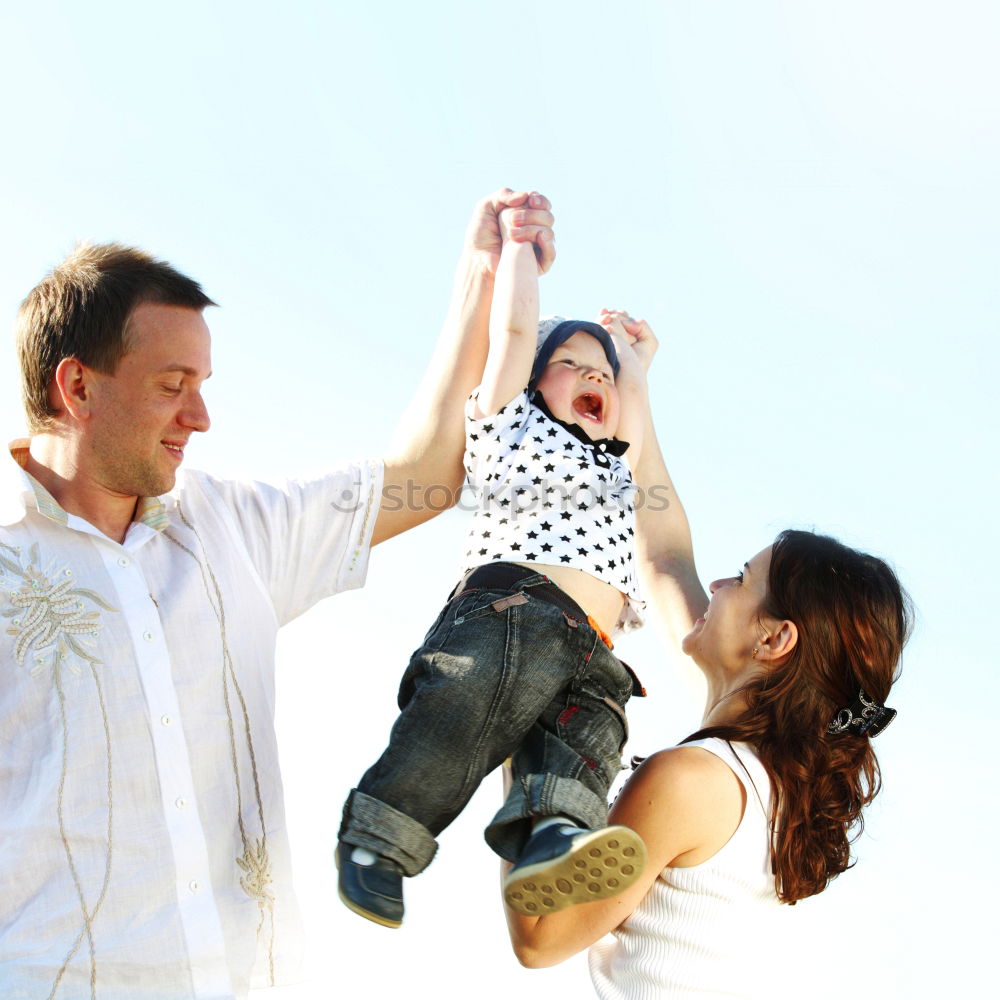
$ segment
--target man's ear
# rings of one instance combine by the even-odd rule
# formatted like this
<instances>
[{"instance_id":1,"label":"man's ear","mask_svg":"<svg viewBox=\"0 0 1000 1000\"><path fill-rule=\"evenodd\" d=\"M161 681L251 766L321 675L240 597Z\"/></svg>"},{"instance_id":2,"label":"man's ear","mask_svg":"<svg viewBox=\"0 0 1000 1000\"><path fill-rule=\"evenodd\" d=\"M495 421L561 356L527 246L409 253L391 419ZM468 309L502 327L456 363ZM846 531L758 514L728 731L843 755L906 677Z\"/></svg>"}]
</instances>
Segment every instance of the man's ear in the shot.
<instances>
[{"instance_id":1,"label":"man's ear","mask_svg":"<svg viewBox=\"0 0 1000 1000\"><path fill-rule=\"evenodd\" d=\"M89 416L93 395L92 372L76 358L65 358L59 362L49 389L50 400L56 410L64 412L78 420L84 420Z\"/></svg>"},{"instance_id":2,"label":"man's ear","mask_svg":"<svg viewBox=\"0 0 1000 1000\"><path fill-rule=\"evenodd\" d=\"M755 659L759 662L777 662L786 658L796 647L798 640L798 632L796 624L788 619L780 622L774 621L768 623L768 634L760 643Z\"/></svg>"}]
</instances>

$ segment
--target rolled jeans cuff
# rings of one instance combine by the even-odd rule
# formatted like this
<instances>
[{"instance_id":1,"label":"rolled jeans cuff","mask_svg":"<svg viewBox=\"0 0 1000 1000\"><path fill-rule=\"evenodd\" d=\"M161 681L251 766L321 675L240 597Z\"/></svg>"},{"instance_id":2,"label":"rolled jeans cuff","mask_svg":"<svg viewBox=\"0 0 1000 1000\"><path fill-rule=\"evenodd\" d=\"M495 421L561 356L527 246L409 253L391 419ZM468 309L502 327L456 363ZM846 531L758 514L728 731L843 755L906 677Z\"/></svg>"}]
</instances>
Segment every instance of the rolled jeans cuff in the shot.
<instances>
[{"instance_id":1,"label":"rolled jeans cuff","mask_svg":"<svg viewBox=\"0 0 1000 1000\"><path fill-rule=\"evenodd\" d=\"M608 807L607 801L598 796L579 781L552 774L529 774L517 776L508 797L484 833L487 843L501 857L512 862L517 861L531 832L531 819L552 816L565 816L586 828L598 829L607 825Z\"/></svg>"},{"instance_id":2,"label":"rolled jeans cuff","mask_svg":"<svg viewBox=\"0 0 1000 1000\"><path fill-rule=\"evenodd\" d=\"M437 842L424 825L380 800L353 789L345 804L339 839L343 842L368 849L398 864L406 876L411 877L420 873L430 864L437 850Z\"/></svg>"}]
</instances>

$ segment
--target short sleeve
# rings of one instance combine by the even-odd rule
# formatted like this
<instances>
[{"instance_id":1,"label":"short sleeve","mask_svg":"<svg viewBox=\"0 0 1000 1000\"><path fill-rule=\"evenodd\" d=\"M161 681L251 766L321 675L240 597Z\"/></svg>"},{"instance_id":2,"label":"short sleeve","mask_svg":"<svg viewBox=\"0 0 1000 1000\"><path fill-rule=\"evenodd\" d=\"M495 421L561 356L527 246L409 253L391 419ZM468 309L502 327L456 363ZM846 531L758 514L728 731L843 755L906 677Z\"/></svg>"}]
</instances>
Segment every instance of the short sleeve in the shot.
<instances>
[{"instance_id":1,"label":"short sleeve","mask_svg":"<svg viewBox=\"0 0 1000 1000\"><path fill-rule=\"evenodd\" d=\"M280 625L294 619L326 596L363 586L366 577L372 534L379 506L383 478L383 464L375 460L344 465L318 478L270 483L215 480L201 473L191 473L205 499L216 507L238 543L242 544L271 597ZM185 491L196 484L185 483Z\"/></svg>"},{"instance_id":2,"label":"short sleeve","mask_svg":"<svg viewBox=\"0 0 1000 1000\"><path fill-rule=\"evenodd\" d=\"M472 487L481 487L501 456L509 453L516 448L529 408L528 394L525 390L502 407L494 414L483 417L474 416L478 392L477 388L468 399L465 412L466 446L464 461L466 474Z\"/></svg>"}]
</instances>

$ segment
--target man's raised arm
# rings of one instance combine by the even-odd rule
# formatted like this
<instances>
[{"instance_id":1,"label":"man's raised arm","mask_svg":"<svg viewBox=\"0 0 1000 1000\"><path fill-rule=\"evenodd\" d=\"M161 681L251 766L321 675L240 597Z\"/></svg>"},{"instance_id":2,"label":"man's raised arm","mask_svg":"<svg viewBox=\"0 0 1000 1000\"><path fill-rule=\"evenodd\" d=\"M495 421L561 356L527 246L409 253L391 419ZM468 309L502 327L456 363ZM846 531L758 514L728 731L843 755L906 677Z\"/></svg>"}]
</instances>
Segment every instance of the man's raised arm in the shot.
<instances>
[{"instance_id":1,"label":"man's raised arm","mask_svg":"<svg viewBox=\"0 0 1000 1000\"><path fill-rule=\"evenodd\" d=\"M516 209L511 218L511 238L519 242L534 242L540 271L544 273L555 258L549 200L537 193L517 192L504 188L477 203L466 233L465 245L457 268L451 305L431 363L414 397L399 423L386 460L383 494L371 544L378 543L427 520L456 502L464 477L462 458L464 451L464 404L481 379L488 349L488 327L495 275L503 243L497 217L504 208Z\"/></svg>"}]
</instances>

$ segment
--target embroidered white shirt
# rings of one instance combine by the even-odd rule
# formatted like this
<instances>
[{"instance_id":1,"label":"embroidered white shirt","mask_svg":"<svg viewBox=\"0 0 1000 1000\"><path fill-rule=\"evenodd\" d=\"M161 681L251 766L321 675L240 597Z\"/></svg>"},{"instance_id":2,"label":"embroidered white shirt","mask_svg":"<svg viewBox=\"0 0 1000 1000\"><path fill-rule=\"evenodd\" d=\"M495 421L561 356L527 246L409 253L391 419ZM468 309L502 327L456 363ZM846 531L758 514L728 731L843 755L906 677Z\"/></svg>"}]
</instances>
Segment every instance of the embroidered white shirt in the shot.
<instances>
[{"instance_id":1,"label":"embroidered white shirt","mask_svg":"<svg viewBox=\"0 0 1000 1000\"><path fill-rule=\"evenodd\" d=\"M634 554L635 518L635 487L626 462L576 438L562 425L551 419L522 392L491 417L474 418L475 393L467 405L465 468L476 499L474 515L468 534L463 573L477 566L500 560L543 565L569 565L612 585L627 597L618 627L625 632L642 624L643 603L638 587Z\"/></svg>"},{"instance_id":2,"label":"embroidered white shirt","mask_svg":"<svg viewBox=\"0 0 1000 1000\"><path fill-rule=\"evenodd\" d=\"M199 473L183 473L173 494L143 501L122 545L62 508L10 456L0 458L0 977L4 997L118 1000L224 1000L245 996L249 987L284 983L296 975L302 942L292 885L274 728L274 654L277 629L329 594L363 585L382 478L380 463L349 464L317 481L273 485L219 481ZM22 458L27 442L14 442L12 454Z\"/></svg>"}]
</instances>

